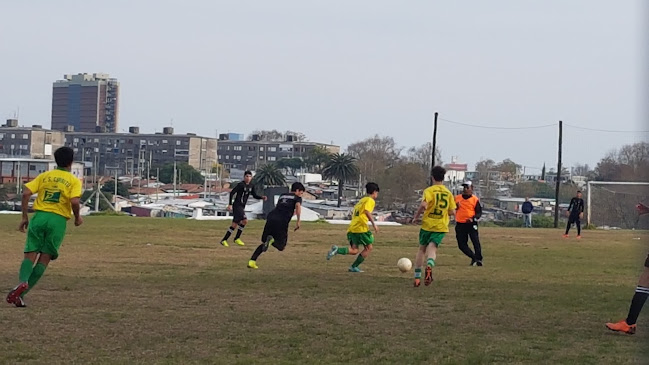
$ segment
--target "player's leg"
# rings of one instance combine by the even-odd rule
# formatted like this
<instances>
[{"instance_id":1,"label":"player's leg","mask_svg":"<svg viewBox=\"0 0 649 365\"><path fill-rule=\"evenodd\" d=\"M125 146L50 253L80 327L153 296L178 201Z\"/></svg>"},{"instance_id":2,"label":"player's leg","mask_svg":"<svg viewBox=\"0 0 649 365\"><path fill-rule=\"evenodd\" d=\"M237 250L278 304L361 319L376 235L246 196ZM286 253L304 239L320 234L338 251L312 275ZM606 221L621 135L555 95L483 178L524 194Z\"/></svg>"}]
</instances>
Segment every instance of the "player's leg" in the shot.
<instances>
[{"instance_id":1,"label":"player's leg","mask_svg":"<svg viewBox=\"0 0 649 365\"><path fill-rule=\"evenodd\" d=\"M575 222L576 223L577 231L577 238L581 238L581 221L578 217Z\"/></svg>"},{"instance_id":2,"label":"player's leg","mask_svg":"<svg viewBox=\"0 0 649 365\"><path fill-rule=\"evenodd\" d=\"M233 220L231 225L226 232L221 241L221 244L226 247L230 247L227 241L235 230L237 229L238 225L238 221L235 221L236 217L236 215L233 219Z\"/></svg>"},{"instance_id":3,"label":"player's leg","mask_svg":"<svg viewBox=\"0 0 649 365\"><path fill-rule=\"evenodd\" d=\"M471 265L475 265L475 256L472 250L468 247L469 234L464 224L458 223L455 228L457 243L458 243L458 247L467 257L471 258Z\"/></svg>"},{"instance_id":4,"label":"player's leg","mask_svg":"<svg viewBox=\"0 0 649 365\"><path fill-rule=\"evenodd\" d=\"M482 260L483 260L481 245L479 236L479 232L476 225L470 227L469 235L470 239L473 244L474 248L474 252L476 264L478 266L483 266Z\"/></svg>"},{"instance_id":5,"label":"player's leg","mask_svg":"<svg viewBox=\"0 0 649 365\"><path fill-rule=\"evenodd\" d=\"M368 243L366 244L365 244L363 249L357 256L355 261L354 261L349 269L350 272L362 272L359 267L365 260L370 254L373 249L373 247L372 243Z\"/></svg>"},{"instance_id":6,"label":"player's leg","mask_svg":"<svg viewBox=\"0 0 649 365\"><path fill-rule=\"evenodd\" d=\"M244 246L245 244L240 238L248 222L247 218L244 213L242 220L238 223L238 227L234 242L240 246Z\"/></svg>"},{"instance_id":7,"label":"player's leg","mask_svg":"<svg viewBox=\"0 0 649 365\"><path fill-rule=\"evenodd\" d=\"M645 303L649 297L649 266L649 257L640 278L634 295L632 299L627 318L616 323L606 323L607 328L613 331L624 332L628 334L634 334L636 330L636 323L639 315Z\"/></svg>"},{"instance_id":8,"label":"player's leg","mask_svg":"<svg viewBox=\"0 0 649 365\"><path fill-rule=\"evenodd\" d=\"M256 248L251 257L248 263L247 268L258 269L256 262L259 256L268 249L268 245L272 244L274 239L271 234L272 230L272 220L267 220L265 224L263 232L261 238L261 244Z\"/></svg>"},{"instance_id":9,"label":"player's leg","mask_svg":"<svg viewBox=\"0 0 649 365\"><path fill-rule=\"evenodd\" d=\"M327 260L330 260L333 256L338 255L354 255L359 253L357 241L358 241L358 234L349 232L347 235L347 239L349 243L349 247L343 246L332 245L331 249L327 252Z\"/></svg>"},{"instance_id":10,"label":"player's leg","mask_svg":"<svg viewBox=\"0 0 649 365\"><path fill-rule=\"evenodd\" d=\"M427 246L426 251L427 260L425 276L425 284L426 286L430 285L433 281L432 270L435 265L436 255L437 251L438 243L432 240Z\"/></svg>"},{"instance_id":11,"label":"player's leg","mask_svg":"<svg viewBox=\"0 0 649 365\"><path fill-rule=\"evenodd\" d=\"M564 237L568 237L569 236L569 232L573 223L574 223L573 220L572 216L573 215L569 216L569 217L565 232Z\"/></svg>"},{"instance_id":12,"label":"player's leg","mask_svg":"<svg viewBox=\"0 0 649 365\"><path fill-rule=\"evenodd\" d=\"M8 293L6 300L9 304L15 304L22 294L29 289L29 279L32 273L39 254L45 241L45 235L44 214L39 212L33 216L28 227L26 241L24 249L24 257L19 270L19 284Z\"/></svg>"},{"instance_id":13,"label":"player's leg","mask_svg":"<svg viewBox=\"0 0 649 365\"><path fill-rule=\"evenodd\" d=\"M422 268L424 261L426 253L426 248L427 244L421 244L421 238L415 260L414 283L414 287L419 287L421 283L421 278ZM420 232L420 238L421 236L421 230Z\"/></svg>"}]
</instances>

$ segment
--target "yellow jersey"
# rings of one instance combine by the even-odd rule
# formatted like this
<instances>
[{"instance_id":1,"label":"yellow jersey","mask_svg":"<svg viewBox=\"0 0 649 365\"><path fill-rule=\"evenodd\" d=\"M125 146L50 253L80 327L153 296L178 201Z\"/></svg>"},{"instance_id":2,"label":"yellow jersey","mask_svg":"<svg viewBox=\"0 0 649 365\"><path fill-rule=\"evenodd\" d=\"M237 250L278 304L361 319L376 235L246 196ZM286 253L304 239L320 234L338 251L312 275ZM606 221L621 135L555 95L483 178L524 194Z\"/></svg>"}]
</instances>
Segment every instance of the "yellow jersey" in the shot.
<instances>
[{"instance_id":1,"label":"yellow jersey","mask_svg":"<svg viewBox=\"0 0 649 365\"><path fill-rule=\"evenodd\" d=\"M422 229L431 232L450 232L448 227L450 221L448 211L456 209L456 204L452 194L444 185L434 185L424 190L423 196L423 200L428 204L422 219Z\"/></svg>"},{"instance_id":2,"label":"yellow jersey","mask_svg":"<svg viewBox=\"0 0 649 365\"><path fill-rule=\"evenodd\" d=\"M371 196L367 196L363 198L355 205L352 216L352 220L348 229L348 233L364 233L369 231L368 223L369 219L365 213L365 211L372 213L375 207L375 201Z\"/></svg>"},{"instance_id":3,"label":"yellow jersey","mask_svg":"<svg viewBox=\"0 0 649 365\"><path fill-rule=\"evenodd\" d=\"M72 215L70 200L73 198L80 198L82 192L80 180L75 177L71 172L61 169L55 169L38 175L35 179L25 185L31 192L38 195L32 208L36 211L51 212L62 216L69 219Z\"/></svg>"}]
</instances>

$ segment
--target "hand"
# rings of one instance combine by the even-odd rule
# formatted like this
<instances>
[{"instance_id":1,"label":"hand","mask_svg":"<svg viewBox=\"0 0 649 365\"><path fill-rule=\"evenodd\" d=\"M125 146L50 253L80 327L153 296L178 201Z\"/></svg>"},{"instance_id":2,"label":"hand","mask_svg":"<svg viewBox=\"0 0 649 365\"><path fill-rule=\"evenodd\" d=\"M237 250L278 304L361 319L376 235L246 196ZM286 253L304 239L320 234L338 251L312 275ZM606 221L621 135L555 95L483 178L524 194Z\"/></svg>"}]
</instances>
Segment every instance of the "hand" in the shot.
<instances>
[{"instance_id":1,"label":"hand","mask_svg":"<svg viewBox=\"0 0 649 365\"><path fill-rule=\"evenodd\" d=\"M295 227L294 232L300 229L300 222L297 222Z\"/></svg>"},{"instance_id":2,"label":"hand","mask_svg":"<svg viewBox=\"0 0 649 365\"><path fill-rule=\"evenodd\" d=\"M374 225L373 227L375 232L376 233L378 234L379 233L379 229L378 226Z\"/></svg>"},{"instance_id":3,"label":"hand","mask_svg":"<svg viewBox=\"0 0 649 365\"><path fill-rule=\"evenodd\" d=\"M582 213L584 212L580 213L579 218L582 219L583 219L584 214Z\"/></svg>"},{"instance_id":4,"label":"hand","mask_svg":"<svg viewBox=\"0 0 649 365\"><path fill-rule=\"evenodd\" d=\"M263 201L267 201L267 196L262 196Z\"/></svg>"},{"instance_id":5,"label":"hand","mask_svg":"<svg viewBox=\"0 0 649 365\"><path fill-rule=\"evenodd\" d=\"M74 223L77 227L83 224L83 220L81 216L77 217L75 217L75 223Z\"/></svg>"},{"instance_id":6,"label":"hand","mask_svg":"<svg viewBox=\"0 0 649 365\"><path fill-rule=\"evenodd\" d=\"M231 212L232 210L232 205L228 205L226 209Z\"/></svg>"},{"instance_id":7,"label":"hand","mask_svg":"<svg viewBox=\"0 0 649 365\"><path fill-rule=\"evenodd\" d=\"M28 228L29 220L28 218L22 218L21 222L18 228L19 231L25 233L27 228Z\"/></svg>"}]
</instances>

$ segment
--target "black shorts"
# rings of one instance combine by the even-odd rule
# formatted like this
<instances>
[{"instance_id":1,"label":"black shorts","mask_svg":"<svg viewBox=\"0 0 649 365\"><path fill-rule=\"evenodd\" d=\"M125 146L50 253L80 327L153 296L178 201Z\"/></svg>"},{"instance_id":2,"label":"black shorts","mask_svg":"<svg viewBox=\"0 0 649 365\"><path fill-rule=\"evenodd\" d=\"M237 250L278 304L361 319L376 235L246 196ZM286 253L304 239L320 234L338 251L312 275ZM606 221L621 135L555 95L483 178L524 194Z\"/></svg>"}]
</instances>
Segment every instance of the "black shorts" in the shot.
<instances>
[{"instance_id":1,"label":"black shorts","mask_svg":"<svg viewBox=\"0 0 649 365\"><path fill-rule=\"evenodd\" d=\"M575 215L571 214L569 217L569 224L574 224L578 222L581 223L580 221L579 214Z\"/></svg>"},{"instance_id":2,"label":"black shorts","mask_svg":"<svg viewBox=\"0 0 649 365\"><path fill-rule=\"evenodd\" d=\"M242 221L247 219L246 215L245 214L245 207L241 206L233 206L233 222L238 224Z\"/></svg>"},{"instance_id":3,"label":"black shorts","mask_svg":"<svg viewBox=\"0 0 649 365\"><path fill-rule=\"evenodd\" d=\"M266 242L268 236L272 236L274 240L272 245L281 252L285 249L287 242L288 231L290 220L281 219L275 218L270 215L267 218L262 236L262 242Z\"/></svg>"}]
</instances>

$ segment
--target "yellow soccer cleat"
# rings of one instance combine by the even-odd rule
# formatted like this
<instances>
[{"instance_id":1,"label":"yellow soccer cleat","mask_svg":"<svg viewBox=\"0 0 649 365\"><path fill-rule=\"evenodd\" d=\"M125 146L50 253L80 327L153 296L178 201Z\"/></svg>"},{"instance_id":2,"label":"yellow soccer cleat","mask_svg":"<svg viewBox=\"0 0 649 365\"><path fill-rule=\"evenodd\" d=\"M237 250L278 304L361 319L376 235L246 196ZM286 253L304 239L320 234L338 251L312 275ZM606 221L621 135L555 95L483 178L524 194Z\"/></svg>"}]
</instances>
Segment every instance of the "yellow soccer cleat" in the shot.
<instances>
[{"instance_id":1,"label":"yellow soccer cleat","mask_svg":"<svg viewBox=\"0 0 649 365\"><path fill-rule=\"evenodd\" d=\"M251 269L258 269L258 267L256 263L257 262L253 260L249 260L247 267Z\"/></svg>"},{"instance_id":2,"label":"yellow soccer cleat","mask_svg":"<svg viewBox=\"0 0 649 365\"><path fill-rule=\"evenodd\" d=\"M225 247L229 247L229 245L227 241L228 240L223 240L222 242L221 240L221 245Z\"/></svg>"},{"instance_id":3,"label":"yellow soccer cleat","mask_svg":"<svg viewBox=\"0 0 649 365\"><path fill-rule=\"evenodd\" d=\"M236 239L234 242L238 245L240 246L244 246L246 244L240 239Z\"/></svg>"}]
</instances>

